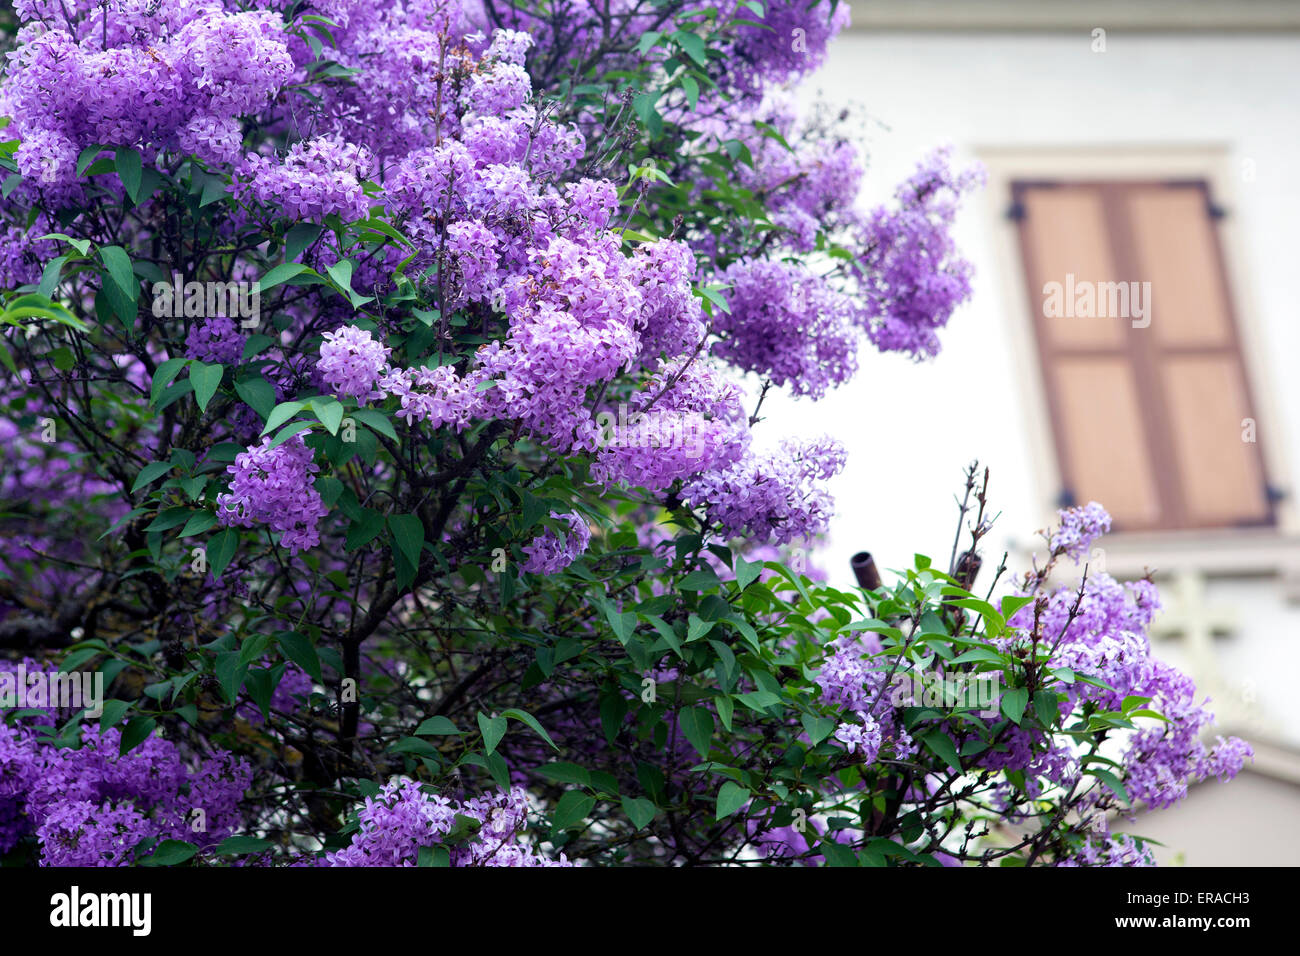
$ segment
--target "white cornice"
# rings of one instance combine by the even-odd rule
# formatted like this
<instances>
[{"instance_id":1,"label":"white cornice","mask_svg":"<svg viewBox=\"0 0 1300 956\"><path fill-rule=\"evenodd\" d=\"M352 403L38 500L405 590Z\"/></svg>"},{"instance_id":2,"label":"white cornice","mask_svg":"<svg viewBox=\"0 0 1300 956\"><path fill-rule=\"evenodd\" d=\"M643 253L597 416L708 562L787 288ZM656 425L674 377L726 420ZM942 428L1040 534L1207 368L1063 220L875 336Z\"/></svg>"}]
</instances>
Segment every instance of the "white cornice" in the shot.
<instances>
[{"instance_id":1,"label":"white cornice","mask_svg":"<svg viewBox=\"0 0 1300 956\"><path fill-rule=\"evenodd\" d=\"M1100 28L1110 31L1172 32L1199 31L1215 32L1300 31L1300 4L1292 0L1086 0L851 0L852 30L938 31L971 32L1087 31Z\"/></svg>"}]
</instances>

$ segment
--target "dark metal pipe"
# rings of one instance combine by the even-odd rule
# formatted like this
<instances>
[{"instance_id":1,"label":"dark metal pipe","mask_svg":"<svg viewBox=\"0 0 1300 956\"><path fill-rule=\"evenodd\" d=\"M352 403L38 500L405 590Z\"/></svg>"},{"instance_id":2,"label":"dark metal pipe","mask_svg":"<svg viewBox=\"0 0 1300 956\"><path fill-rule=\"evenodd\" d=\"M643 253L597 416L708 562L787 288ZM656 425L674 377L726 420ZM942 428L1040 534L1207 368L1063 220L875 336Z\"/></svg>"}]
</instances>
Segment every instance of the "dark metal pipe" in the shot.
<instances>
[{"instance_id":1,"label":"dark metal pipe","mask_svg":"<svg viewBox=\"0 0 1300 956\"><path fill-rule=\"evenodd\" d=\"M850 563L853 571L860 586L867 590L875 590L881 586L881 578L872 555L868 552L863 551L851 556Z\"/></svg>"}]
</instances>

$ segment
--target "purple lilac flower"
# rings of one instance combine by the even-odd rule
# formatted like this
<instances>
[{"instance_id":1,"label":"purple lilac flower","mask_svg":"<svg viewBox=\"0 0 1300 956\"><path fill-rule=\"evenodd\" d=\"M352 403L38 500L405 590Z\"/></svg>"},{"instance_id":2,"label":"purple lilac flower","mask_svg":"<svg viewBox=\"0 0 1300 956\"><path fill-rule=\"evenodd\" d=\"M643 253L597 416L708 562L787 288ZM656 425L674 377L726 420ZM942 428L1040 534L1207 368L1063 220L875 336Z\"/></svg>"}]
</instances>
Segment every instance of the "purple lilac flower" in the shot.
<instances>
[{"instance_id":1,"label":"purple lilac flower","mask_svg":"<svg viewBox=\"0 0 1300 956\"><path fill-rule=\"evenodd\" d=\"M567 513L551 512L551 517L566 522L570 530L563 535L548 527L529 544L523 547L526 558L522 569L528 572L539 574L552 574L564 569L586 551L590 541L591 533L586 521L576 512Z\"/></svg>"},{"instance_id":2,"label":"purple lilac flower","mask_svg":"<svg viewBox=\"0 0 1300 956\"><path fill-rule=\"evenodd\" d=\"M414 779L396 776L374 797L367 798L357 815L358 830L347 848L327 854L321 861L322 866L416 866L420 849L438 846L455 825L458 814L480 822L477 834L468 844L451 849L452 866L571 866L563 854L553 862L517 840L524 827L527 809L525 793L517 788L489 797L476 797L458 805L441 796L427 793Z\"/></svg>"},{"instance_id":3,"label":"purple lilac flower","mask_svg":"<svg viewBox=\"0 0 1300 956\"><path fill-rule=\"evenodd\" d=\"M191 327L186 339L186 354L189 358L226 365L236 365L242 358L247 337L240 332L235 322L229 317L217 316L196 323Z\"/></svg>"},{"instance_id":4,"label":"purple lilac flower","mask_svg":"<svg viewBox=\"0 0 1300 956\"><path fill-rule=\"evenodd\" d=\"M230 492L217 497L218 519L225 526L251 527L261 523L282 534L281 544L293 554L319 544L318 521L328 512L314 486L312 477L318 470L300 433L275 448L271 448L271 437L267 435L258 446L249 446L227 470L233 477Z\"/></svg>"},{"instance_id":5,"label":"purple lilac flower","mask_svg":"<svg viewBox=\"0 0 1300 956\"><path fill-rule=\"evenodd\" d=\"M845 460L844 448L837 440L827 438L813 442L784 441L779 452L759 455L751 453L724 471L707 474L688 483L682 490L683 501L704 507L725 537L749 536L758 541L774 540L779 543L815 537L828 527L832 506L832 498L816 483L825 480L842 470Z\"/></svg>"},{"instance_id":6,"label":"purple lilac flower","mask_svg":"<svg viewBox=\"0 0 1300 956\"><path fill-rule=\"evenodd\" d=\"M1087 555L1094 541L1109 531L1111 527L1111 517L1101 505L1094 501L1085 506L1063 509L1058 512L1059 526L1049 539L1052 553L1060 552L1077 562Z\"/></svg>"},{"instance_id":7,"label":"purple lilac flower","mask_svg":"<svg viewBox=\"0 0 1300 956\"><path fill-rule=\"evenodd\" d=\"M983 182L983 170L976 168L957 174L949 170L947 150L940 150L923 162L914 175L896 190L897 208L877 207L863 225L857 241L863 252L856 268L866 302L864 317L870 339L882 351L904 351L918 358L936 356L940 347L936 331L946 324L956 306L970 297L971 264L959 257L949 232L961 194Z\"/></svg>"},{"instance_id":8,"label":"purple lilac flower","mask_svg":"<svg viewBox=\"0 0 1300 956\"><path fill-rule=\"evenodd\" d=\"M388 369L387 360L392 348L383 346L372 337L371 333L355 326L345 326L323 334L324 341L320 347L320 357L315 366L325 384L339 398L352 397L361 404L383 396L376 386Z\"/></svg>"}]
</instances>

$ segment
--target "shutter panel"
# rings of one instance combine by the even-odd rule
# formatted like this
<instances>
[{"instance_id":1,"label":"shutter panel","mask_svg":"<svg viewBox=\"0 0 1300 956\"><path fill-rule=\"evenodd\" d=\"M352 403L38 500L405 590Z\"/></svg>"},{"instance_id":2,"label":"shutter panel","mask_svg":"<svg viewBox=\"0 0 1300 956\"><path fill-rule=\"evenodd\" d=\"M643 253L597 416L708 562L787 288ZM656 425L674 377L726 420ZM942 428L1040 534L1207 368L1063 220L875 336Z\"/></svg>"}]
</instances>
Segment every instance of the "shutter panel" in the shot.
<instances>
[{"instance_id":1,"label":"shutter panel","mask_svg":"<svg viewBox=\"0 0 1300 956\"><path fill-rule=\"evenodd\" d=\"M1073 314L1082 283L1109 283L1117 275L1104 189L1095 184L1025 184L1016 184L1016 198L1022 210L1021 237L1035 327L1064 492L1078 504L1098 500L1110 511L1116 530L1157 527L1163 518L1158 486L1150 458L1139 385L1127 348L1126 320ZM1061 315L1047 315L1048 283L1056 283L1065 302Z\"/></svg>"},{"instance_id":2,"label":"shutter panel","mask_svg":"<svg viewBox=\"0 0 1300 956\"><path fill-rule=\"evenodd\" d=\"M1215 527L1270 523L1272 516L1258 444L1243 441L1242 419L1255 417L1230 305L1227 283L1207 191L1202 183L1133 185L1126 190L1127 210L1140 277L1151 282L1151 326L1135 332L1150 355L1161 390L1183 505L1182 524L1191 527Z\"/></svg>"},{"instance_id":3,"label":"shutter panel","mask_svg":"<svg viewBox=\"0 0 1300 956\"><path fill-rule=\"evenodd\" d=\"M1075 299L1069 293L1082 281L1093 283L1108 281L1115 273L1101 192L1095 187L1034 187L1027 190L1022 200L1028 242L1032 246L1034 275L1031 284L1031 304L1035 309L1047 342L1055 349L1123 347L1123 329L1113 321L1072 315L1074 302L1066 301L1063 315L1048 318L1044 311L1045 298L1044 287L1049 283L1060 283L1063 299Z\"/></svg>"},{"instance_id":4,"label":"shutter panel","mask_svg":"<svg viewBox=\"0 0 1300 956\"><path fill-rule=\"evenodd\" d=\"M1128 210L1142 279L1151 282L1152 305L1150 330L1161 346L1233 347L1225 284L1204 193L1195 188L1158 186L1130 188L1127 192Z\"/></svg>"},{"instance_id":5,"label":"shutter panel","mask_svg":"<svg viewBox=\"0 0 1300 956\"><path fill-rule=\"evenodd\" d=\"M1108 509L1117 528L1142 528L1157 525L1161 516L1156 484L1146 450L1140 406L1131 368L1125 358L1081 358L1058 357L1056 376L1065 446L1071 466L1068 484L1078 505L1095 499Z\"/></svg>"},{"instance_id":6,"label":"shutter panel","mask_svg":"<svg viewBox=\"0 0 1300 956\"><path fill-rule=\"evenodd\" d=\"M1243 377L1235 355L1169 356L1162 363L1164 386L1173 419L1173 433L1178 473L1182 481L1189 526L1209 527L1265 523L1271 511L1256 445L1242 440L1242 420L1251 416Z\"/></svg>"},{"instance_id":7,"label":"shutter panel","mask_svg":"<svg viewBox=\"0 0 1300 956\"><path fill-rule=\"evenodd\" d=\"M1224 527L1273 523L1258 444L1242 441L1242 419L1255 418L1231 308L1230 295L1206 190L1203 183L1019 183L1013 183L1030 304L1064 491L1076 502L1101 501L1112 514L1115 531ZM1056 282L1067 297L1083 283L1103 284L1149 282L1149 290L1108 286L1131 306L1126 316L1095 317L1045 314L1045 285ZM1135 292L1140 296L1148 326L1136 328ZM1094 301L1094 316L1108 315L1103 294Z\"/></svg>"}]
</instances>

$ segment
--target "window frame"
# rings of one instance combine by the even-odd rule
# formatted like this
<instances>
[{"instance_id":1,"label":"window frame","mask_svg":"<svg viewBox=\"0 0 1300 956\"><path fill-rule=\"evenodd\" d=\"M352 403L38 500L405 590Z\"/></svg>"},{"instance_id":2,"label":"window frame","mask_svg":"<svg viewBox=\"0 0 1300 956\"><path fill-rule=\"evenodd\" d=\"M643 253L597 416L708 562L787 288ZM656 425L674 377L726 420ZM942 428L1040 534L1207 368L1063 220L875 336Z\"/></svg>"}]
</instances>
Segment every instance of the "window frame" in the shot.
<instances>
[{"instance_id":1,"label":"window frame","mask_svg":"<svg viewBox=\"0 0 1300 956\"><path fill-rule=\"evenodd\" d=\"M1035 350L1058 476L1058 505L1085 503L1076 499L1078 475L1072 457L1060 378L1060 363L1066 358L1122 359L1135 387L1142 445L1152 480L1158 517L1151 522L1117 524L1117 532L1195 532L1220 529L1275 528L1279 523L1270 468L1257 439L1249 451L1262 482L1263 516L1254 519L1213 522L1195 518L1187 502L1187 488L1174 439L1176 416L1165 398L1162 364L1172 357L1212 356L1229 358L1241 381L1244 401L1258 425L1257 389L1240 331L1235 283L1229 270L1220 224L1224 214L1214 200L1212 183L1205 177L1131 176L1043 177L1014 175L1006 184L1010 199L1007 214L1015 226L1021 271L1029 303L1040 307L1027 315ZM1041 311L1040 271L1025 208L1027 192L1055 188L1095 191L1104 212L1105 239L1116 273L1109 281L1139 281L1144 273L1132 224L1122 210L1128 193L1156 188L1195 190L1206 213L1210 243L1224 298L1225 341L1216 345L1163 343L1147 329L1125 322L1118 346L1065 345L1050 341Z\"/></svg>"},{"instance_id":2,"label":"window frame","mask_svg":"<svg viewBox=\"0 0 1300 956\"><path fill-rule=\"evenodd\" d=\"M1220 246L1232 285L1244 366L1255 390L1259 443L1270 480L1289 493L1294 490L1291 448L1284 444L1283 405L1273 384L1283 372L1264 340L1265 324L1251 277L1244 224L1237 212L1238 191L1250 188L1249 161L1227 144L1219 141L1159 142L1037 142L974 141L969 148L988 173L982 196L983 211L975 228L988 239L987 256L979 260L987 291L996 303L999 325L988 333L998 336L1020 374L1016 376L1017 397L1009 424L1022 433L1034 491L1032 527L1046 528L1056 522L1056 494L1062 485L1042 377L1033 370L1038 361L1030 311L1041 307L1041 296L1026 298L1027 283L1019 250L1018 224L1008 216L1012 180L1105 179L1204 179L1229 213L1219 223ZM1277 525L1267 528L1231 528L1168 532L1113 532L1105 537L1106 560L1111 574L1141 576L1146 569L1189 564L1212 574L1276 575L1285 582L1288 598L1300 602L1300 510L1292 493L1275 503ZM1027 561L1042 541L1018 534L1008 543L1012 551Z\"/></svg>"}]
</instances>

